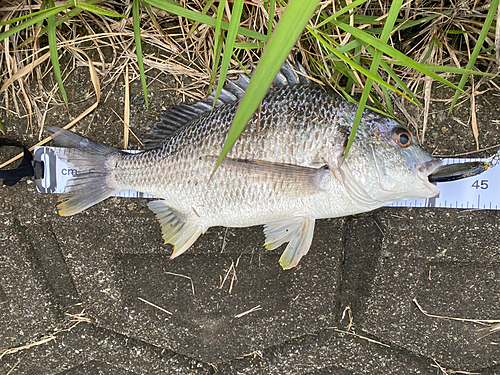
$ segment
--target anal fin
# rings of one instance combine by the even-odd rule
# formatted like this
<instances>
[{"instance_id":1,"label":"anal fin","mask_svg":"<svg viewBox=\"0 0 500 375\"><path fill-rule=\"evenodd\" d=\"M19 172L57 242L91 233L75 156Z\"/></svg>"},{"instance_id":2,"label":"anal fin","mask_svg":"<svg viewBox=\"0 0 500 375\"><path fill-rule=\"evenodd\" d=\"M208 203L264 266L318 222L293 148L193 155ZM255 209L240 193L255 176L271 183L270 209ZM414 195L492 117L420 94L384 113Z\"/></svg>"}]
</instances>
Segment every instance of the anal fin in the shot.
<instances>
[{"instance_id":1,"label":"anal fin","mask_svg":"<svg viewBox=\"0 0 500 375\"><path fill-rule=\"evenodd\" d=\"M175 248L170 258L175 258L187 250L198 238L202 234L206 231L206 228L191 224L184 221L179 213L167 206L165 201L161 200L148 202L148 207L154 212L161 225L163 237L166 243L172 244Z\"/></svg>"},{"instance_id":2,"label":"anal fin","mask_svg":"<svg viewBox=\"0 0 500 375\"><path fill-rule=\"evenodd\" d=\"M314 228L315 220L308 217L294 217L289 219L277 222L270 223L265 225L264 230L266 237L265 247L270 250L274 249L286 242L289 242L279 261L283 269L289 269L295 267L303 256L308 252L311 245L314 232Z\"/></svg>"}]
</instances>

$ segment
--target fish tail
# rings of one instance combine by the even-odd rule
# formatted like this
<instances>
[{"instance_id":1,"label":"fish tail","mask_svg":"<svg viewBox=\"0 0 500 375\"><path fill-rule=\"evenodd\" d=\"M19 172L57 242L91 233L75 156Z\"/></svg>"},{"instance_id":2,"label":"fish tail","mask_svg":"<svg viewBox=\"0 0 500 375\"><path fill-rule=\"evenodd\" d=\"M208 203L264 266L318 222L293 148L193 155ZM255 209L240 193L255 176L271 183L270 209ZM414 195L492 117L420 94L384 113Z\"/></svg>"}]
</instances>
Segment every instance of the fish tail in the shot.
<instances>
[{"instance_id":1,"label":"fish tail","mask_svg":"<svg viewBox=\"0 0 500 375\"><path fill-rule=\"evenodd\" d=\"M77 135L71 132L54 127L49 127L48 129L58 147L63 147L72 148L73 150L60 156L61 159L71 166L76 171L76 175L71 179L65 189L66 193L61 195L59 199L58 211L61 216L70 216L78 213L100 202L113 195L118 193L122 190L117 185L112 172L114 169L112 160L120 157L121 151L114 148L97 143Z\"/></svg>"}]
</instances>

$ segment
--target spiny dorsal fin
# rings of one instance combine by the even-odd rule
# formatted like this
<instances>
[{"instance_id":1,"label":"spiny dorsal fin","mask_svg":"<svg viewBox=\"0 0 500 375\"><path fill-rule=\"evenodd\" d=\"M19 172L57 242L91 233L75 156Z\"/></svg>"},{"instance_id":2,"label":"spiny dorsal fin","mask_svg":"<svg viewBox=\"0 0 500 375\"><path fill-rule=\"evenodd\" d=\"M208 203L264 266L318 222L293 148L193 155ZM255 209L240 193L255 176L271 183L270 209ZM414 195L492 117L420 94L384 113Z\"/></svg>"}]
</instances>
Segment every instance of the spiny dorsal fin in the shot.
<instances>
[{"instance_id":1,"label":"spiny dorsal fin","mask_svg":"<svg viewBox=\"0 0 500 375\"><path fill-rule=\"evenodd\" d=\"M192 105L183 104L169 108L159 116L159 121L154 124L152 129L146 134L148 138L144 140L145 148L150 149L160 146L166 138L204 113L211 111L213 106L215 94L215 89L211 94L204 99ZM238 100L242 98L249 83L252 74L247 75L240 74L236 80L228 80L221 92L215 105L217 107ZM292 64L286 61L275 78L271 87L279 87L287 85L304 84L309 84L312 82L303 75L294 72L298 71L304 74L308 74L304 68L299 64Z\"/></svg>"},{"instance_id":2,"label":"spiny dorsal fin","mask_svg":"<svg viewBox=\"0 0 500 375\"><path fill-rule=\"evenodd\" d=\"M151 149L161 145L164 139L166 138L201 114L209 110L199 102L193 105L187 105L183 104L171 107L158 116L159 121L154 124L152 129L146 133L147 138L143 140L144 145L146 149Z\"/></svg>"},{"instance_id":3,"label":"spiny dorsal fin","mask_svg":"<svg viewBox=\"0 0 500 375\"><path fill-rule=\"evenodd\" d=\"M273 82L272 86L276 87L288 85L303 84L312 84L311 80L303 75L310 75L304 68L301 64L290 64L289 62L285 62L285 63L278 73ZM296 73L296 71L297 71L303 74Z\"/></svg>"}]
</instances>

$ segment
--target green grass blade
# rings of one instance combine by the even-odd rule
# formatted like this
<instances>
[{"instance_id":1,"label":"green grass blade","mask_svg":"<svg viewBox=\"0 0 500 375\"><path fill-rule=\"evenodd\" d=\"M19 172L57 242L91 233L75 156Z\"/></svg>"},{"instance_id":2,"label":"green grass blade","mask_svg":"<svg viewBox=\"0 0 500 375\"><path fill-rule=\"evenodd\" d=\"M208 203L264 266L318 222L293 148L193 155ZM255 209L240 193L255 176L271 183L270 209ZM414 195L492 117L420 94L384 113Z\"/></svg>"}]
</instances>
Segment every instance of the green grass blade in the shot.
<instances>
[{"instance_id":1,"label":"green grass blade","mask_svg":"<svg viewBox=\"0 0 500 375\"><path fill-rule=\"evenodd\" d=\"M362 46L357 46L354 50L352 55L350 56L357 64L361 65ZM352 81L351 85L352 87L352 83L354 83L360 87L362 90L363 84L364 83L360 82L359 83L359 78L357 75L353 74L352 75L351 81ZM351 90L351 87L348 88ZM371 71L370 74L372 74Z\"/></svg>"},{"instance_id":2,"label":"green grass blade","mask_svg":"<svg viewBox=\"0 0 500 375\"><path fill-rule=\"evenodd\" d=\"M217 9L217 14L215 28L215 36L219 37L221 32L221 25L224 12L225 8L226 0L219 0L219 5ZM215 50L219 49L217 47L220 40L217 38L214 42L214 50Z\"/></svg>"},{"instance_id":3,"label":"green grass blade","mask_svg":"<svg viewBox=\"0 0 500 375\"><path fill-rule=\"evenodd\" d=\"M49 49L52 63L53 67L54 75L58 84L60 92L67 108L68 105L68 99L64 88L60 69L57 42L55 20L55 15L48 16L48 31ZM49 8L54 8L55 6L53 0L49 0Z\"/></svg>"},{"instance_id":4,"label":"green grass blade","mask_svg":"<svg viewBox=\"0 0 500 375\"><path fill-rule=\"evenodd\" d=\"M142 1L141 0L141 4L148 14L150 18L154 25L163 37L164 36L166 35L159 24L156 17L153 12L150 6L146 3Z\"/></svg>"},{"instance_id":5,"label":"green grass blade","mask_svg":"<svg viewBox=\"0 0 500 375\"><path fill-rule=\"evenodd\" d=\"M201 22L211 26L216 26L215 24L216 20L209 16L183 8L179 4L160 0L144 0L148 3L153 6L163 10L177 15L183 17L190 19L194 21ZM267 41L267 36L261 33L254 31L248 29L243 27L238 27L238 34L239 34L255 39L263 41ZM225 30L229 30L229 23L225 21L221 21L221 28Z\"/></svg>"},{"instance_id":6,"label":"green grass blade","mask_svg":"<svg viewBox=\"0 0 500 375\"><path fill-rule=\"evenodd\" d=\"M34 28L34 32L32 38L38 37L43 29L43 21L39 21L41 22L37 22ZM43 10L47 9L48 5L48 0L43 0L40 6L40 10ZM57 23L56 26L57 28Z\"/></svg>"},{"instance_id":7,"label":"green grass blade","mask_svg":"<svg viewBox=\"0 0 500 375\"><path fill-rule=\"evenodd\" d=\"M468 63L465 69L471 70L474 66L478 56L482 48L484 42L487 36L490 26L491 26L498 8L499 0L491 0L490 7L480 34L478 38L474 49L471 55ZM458 89L455 93L453 100L450 107L449 113L450 115L459 98L460 94L458 90L462 91L469 76L470 75L464 72L459 83Z\"/></svg>"},{"instance_id":8,"label":"green grass blade","mask_svg":"<svg viewBox=\"0 0 500 375\"><path fill-rule=\"evenodd\" d=\"M221 31L221 25L224 12L225 8L226 0L220 0L219 5L217 9L217 14L215 28L215 34L217 37L214 42L214 50L217 50L218 44L220 42L219 38Z\"/></svg>"},{"instance_id":9,"label":"green grass blade","mask_svg":"<svg viewBox=\"0 0 500 375\"><path fill-rule=\"evenodd\" d=\"M494 77L498 76L497 74L485 72L477 70L471 70L464 68L459 68L451 66L445 66L429 64L419 64L428 69L437 72L441 72L457 74L469 74L484 76L489 76ZM390 61L391 64L401 66L406 66L406 64L402 62L394 60L395 61Z\"/></svg>"},{"instance_id":10,"label":"green grass blade","mask_svg":"<svg viewBox=\"0 0 500 375\"><path fill-rule=\"evenodd\" d=\"M56 27L66 22L83 11L83 9L81 8L76 8L66 12L64 16L57 19L56 20ZM39 37L47 32L47 27L44 27L38 31L35 35L28 38L20 45L26 45L32 42L36 38L34 37ZM93 4L101 2L103 0L90 0L86 3L91 4ZM40 22L40 24L43 24L43 18Z\"/></svg>"},{"instance_id":11,"label":"green grass blade","mask_svg":"<svg viewBox=\"0 0 500 375\"><path fill-rule=\"evenodd\" d=\"M366 46L366 45L362 40L356 39L352 41L343 46L339 46L337 49L338 52L343 54L348 52L352 49L355 49L361 46Z\"/></svg>"},{"instance_id":12,"label":"green grass blade","mask_svg":"<svg viewBox=\"0 0 500 375\"><path fill-rule=\"evenodd\" d=\"M20 22L21 21L25 20L32 17L42 16L41 19L45 19L54 12L49 10L51 9L45 9L41 7L42 8L38 11L28 14L15 18L0 22L0 26L2 26ZM61 8L61 6L54 8L53 10L57 8ZM72 5L68 5L65 7L69 7ZM58 10L56 13L59 12Z\"/></svg>"},{"instance_id":13,"label":"green grass blade","mask_svg":"<svg viewBox=\"0 0 500 375\"><path fill-rule=\"evenodd\" d=\"M390 66L383 60L379 61L382 67L388 74L397 84L398 86L402 88L405 93L409 96L416 105L421 106L421 104L410 89L407 86L398 76ZM386 89L383 85L381 89ZM370 47L368 50L372 50Z\"/></svg>"},{"instance_id":14,"label":"green grass blade","mask_svg":"<svg viewBox=\"0 0 500 375\"><path fill-rule=\"evenodd\" d=\"M234 45L236 39L242 12L243 8L244 0L234 0L229 28L226 39L225 47L220 69L219 80L216 91L214 99L214 106L224 85L233 51Z\"/></svg>"},{"instance_id":15,"label":"green grass blade","mask_svg":"<svg viewBox=\"0 0 500 375\"><path fill-rule=\"evenodd\" d=\"M81 2L81 1L77 3L77 6L88 11L105 16L112 17L123 18L124 16L120 14L95 6L89 3Z\"/></svg>"},{"instance_id":16,"label":"green grass blade","mask_svg":"<svg viewBox=\"0 0 500 375\"><path fill-rule=\"evenodd\" d=\"M463 73L482 75L495 76L494 74L453 67L447 66L442 66L427 64L416 63L417 65L414 69L422 70L422 68L430 70L434 72L445 72L457 74L465 74ZM385 61L381 59L380 64L383 68L403 90L415 103L420 104L417 99ZM365 46L370 53L374 56L374 49L366 45L367 44L357 38L355 41L351 42L345 46L338 49L338 51L347 52L361 44ZM403 62L395 60L390 62L390 64L407 66L407 61ZM386 86L381 86L384 91ZM328 56L334 55L332 54Z\"/></svg>"},{"instance_id":17,"label":"green grass blade","mask_svg":"<svg viewBox=\"0 0 500 375\"><path fill-rule=\"evenodd\" d=\"M215 82L215 78L217 73L220 59L220 55L222 50L222 45L224 38L223 34L221 32L221 27L222 19L224 12L226 0L221 0L217 9L217 13L215 29L214 42L214 57L213 61L212 72L209 86L208 91L211 92L213 83ZM214 101L214 106L218 95L218 93Z\"/></svg>"},{"instance_id":18,"label":"green grass blade","mask_svg":"<svg viewBox=\"0 0 500 375\"><path fill-rule=\"evenodd\" d=\"M236 42L235 44L234 42L234 48L237 49L258 49L266 47L264 42L253 42L255 43L250 42L246 43L240 43Z\"/></svg>"},{"instance_id":19,"label":"green grass blade","mask_svg":"<svg viewBox=\"0 0 500 375\"><path fill-rule=\"evenodd\" d=\"M267 40L268 42L272 34L273 24L275 9L275 5L276 1L274 0L270 0L269 3L269 17L267 31Z\"/></svg>"},{"instance_id":20,"label":"green grass blade","mask_svg":"<svg viewBox=\"0 0 500 375\"><path fill-rule=\"evenodd\" d=\"M394 115L394 110L391 99L388 92L387 88L383 87L381 87L382 93L383 91L384 99L386 104L387 110L393 117Z\"/></svg>"},{"instance_id":21,"label":"green grass blade","mask_svg":"<svg viewBox=\"0 0 500 375\"><path fill-rule=\"evenodd\" d=\"M343 7L337 12L332 15L317 25L316 24L315 29L318 29L323 26L338 18L344 14L368 1L369 0L356 0L350 4L345 7Z\"/></svg>"},{"instance_id":22,"label":"green grass blade","mask_svg":"<svg viewBox=\"0 0 500 375\"><path fill-rule=\"evenodd\" d=\"M223 42L225 38L224 31L223 31L220 36L220 40L217 46L217 49L214 49L214 59L212 72L210 81L208 89L208 92L211 93L213 84L215 82L215 78L217 73L217 68L219 65L220 57L222 53L223 43Z\"/></svg>"},{"instance_id":23,"label":"green grass blade","mask_svg":"<svg viewBox=\"0 0 500 375\"><path fill-rule=\"evenodd\" d=\"M355 38L363 40L366 44L370 45L396 60L398 60L405 65L442 83L459 91L464 92L462 89L428 69L426 66L415 61L410 58L403 53L386 44L381 42L380 40L361 30L339 21L332 20L331 23L349 33Z\"/></svg>"},{"instance_id":24,"label":"green grass blade","mask_svg":"<svg viewBox=\"0 0 500 375\"><path fill-rule=\"evenodd\" d=\"M347 156L350 149L355 138L355 135L359 126L363 113L365 109L367 100L370 93L373 82L373 78L367 77L364 89L361 96L356 114L344 155L344 161ZM384 28L380 37L380 42L386 44L392 31L401 7L402 5L402 0L397 0L392 2ZM376 50L370 67L370 73L374 75L377 74L382 57L382 53L380 50Z\"/></svg>"},{"instance_id":25,"label":"green grass blade","mask_svg":"<svg viewBox=\"0 0 500 375\"><path fill-rule=\"evenodd\" d=\"M394 87L390 85L375 74L373 74L354 61L348 58L343 54L338 53L338 51L326 42L323 38L310 28L307 30L318 39L317 40L332 53L324 58L328 58L332 56L335 56L339 58L354 69L365 75L367 77L373 80L382 86L386 87L391 90L403 96L412 102L412 100L402 92ZM355 77L351 76L353 79Z\"/></svg>"},{"instance_id":26,"label":"green grass blade","mask_svg":"<svg viewBox=\"0 0 500 375\"><path fill-rule=\"evenodd\" d=\"M215 1L216 0L209 0L200 13L205 15L208 11L212 6ZM188 35L192 35L192 34L198 27L200 23L201 22L195 22L191 27L188 33Z\"/></svg>"},{"instance_id":27,"label":"green grass blade","mask_svg":"<svg viewBox=\"0 0 500 375\"><path fill-rule=\"evenodd\" d=\"M255 111L275 77L304 28L320 0L290 0L287 7L276 28L270 40L252 77L238 108L224 146L218 160L213 172L213 174L245 127L248 121Z\"/></svg>"},{"instance_id":28,"label":"green grass blade","mask_svg":"<svg viewBox=\"0 0 500 375\"><path fill-rule=\"evenodd\" d=\"M136 46L136 52L138 65L140 73L141 82L145 98L146 109L149 110L147 87L142 51L141 37L140 32L141 32L140 25L140 0L133 0L132 8L133 20L134 37Z\"/></svg>"},{"instance_id":29,"label":"green grass blade","mask_svg":"<svg viewBox=\"0 0 500 375\"><path fill-rule=\"evenodd\" d=\"M61 6L56 7L46 10L37 12L30 15L36 14L36 16L27 21L12 28L0 34L0 42L13 35L37 23L46 19L51 16L54 16L62 11L71 7L72 6L68 4Z\"/></svg>"},{"instance_id":30,"label":"green grass blade","mask_svg":"<svg viewBox=\"0 0 500 375\"><path fill-rule=\"evenodd\" d=\"M246 73L243 73L248 75L248 73L249 73L242 63L238 57L236 53L234 53L235 51L233 50L232 58L236 61L241 69Z\"/></svg>"},{"instance_id":31,"label":"green grass blade","mask_svg":"<svg viewBox=\"0 0 500 375\"><path fill-rule=\"evenodd\" d=\"M421 60L423 64L424 63L425 63L429 57L434 47L436 38L432 38L431 42L429 44L426 52L422 58Z\"/></svg>"}]
</instances>

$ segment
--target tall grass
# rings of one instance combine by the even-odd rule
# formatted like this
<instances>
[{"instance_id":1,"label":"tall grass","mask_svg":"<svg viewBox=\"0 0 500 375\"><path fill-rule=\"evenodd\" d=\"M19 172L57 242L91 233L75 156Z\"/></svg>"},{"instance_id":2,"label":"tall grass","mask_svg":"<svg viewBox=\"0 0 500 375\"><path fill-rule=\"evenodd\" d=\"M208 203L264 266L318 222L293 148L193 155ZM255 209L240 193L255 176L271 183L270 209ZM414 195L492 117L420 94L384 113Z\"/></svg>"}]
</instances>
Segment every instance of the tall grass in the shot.
<instances>
[{"instance_id":1,"label":"tall grass","mask_svg":"<svg viewBox=\"0 0 500 375\"><path fill-rule=\"evenodd\" d=\"M198 0L181 4L173 0L133 0L131 7L125 8L104 0L71 1L67 4L56 6L52 0L44 0L37 11L17 16L0 24L4 28L0 38L0 42L8 40L14 49L34 43L47 35L53 72L64 102L68 102L59 65L59 51L62 47L57 35L65 23L81 21L83 14L92 15L106 25L102 32L122 28L112 27L122 20L131 19L138 70L148 106L146 65L155 66L152 61L143 58L142 47L146 39L168 44L180 54L194 55L211 69L209 84L219 78L216 91L218 95L231 68L248 66L248 62L259 62L249 86L242 100L221 156L226 154L259 104L285 58L290 55L302 58L302 64L325 83L341 91L347 100L353 101L353 94L361 94L348 149L366 106L393 116L393 96L403 96L417 105L422 105L413 93L419 81L426 77L442 83L456 90L450 112L464 91L467 78L472 74L488 74L493 70L490 64L483 62L495 58L495 15L500 0L467 4L478 9L461 9L421 2L418 8L413 8L414 2L371 2L367 0L356 0L352 2L321 2L317 0L267 0L260 4L247 0L220 0L218 4L213 0ZM180 23L181 28L187 25L189 31L170 36L162 18ZM207 41L203 48L188 40L198 33L204 33ZM461 54L468 54L465 70L456 63ZM449 80L450 74L461 76L458 86ZM435 60L436 50L443 59Z\"/></svg>"}]
</instances>

